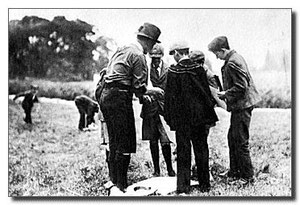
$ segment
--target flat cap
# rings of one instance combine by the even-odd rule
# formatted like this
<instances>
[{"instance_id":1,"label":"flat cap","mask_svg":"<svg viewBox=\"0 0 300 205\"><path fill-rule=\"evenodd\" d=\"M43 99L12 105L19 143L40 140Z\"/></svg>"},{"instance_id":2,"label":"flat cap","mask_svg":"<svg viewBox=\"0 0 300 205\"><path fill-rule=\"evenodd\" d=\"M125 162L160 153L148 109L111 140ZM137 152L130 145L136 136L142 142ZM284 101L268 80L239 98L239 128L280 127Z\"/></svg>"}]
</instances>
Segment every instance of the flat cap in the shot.
<instances>
[{"instance_id":1,"label":"flat cap","mask_svg":"<svg viewBox=\"0 0 300 205\"><path fill-rule=\"evenodd\" d=\"M170 47L169 54L169 55L173 55L175 52L175 50L180 50L189 49L188 43L184 41L179 42L175 43Z\"/></svg>"},{"instance_id":2,"label":"flat cap","mask_svg":"<svg viewBox=\"0 0 300 205\"><path fill-rule=\"evenodd\" d=\"M149 57L153 58L157 57L155 58L159 58L163 57L164 53L164 48L159 44L155 44L152 49L149 53Z\"/></svg>"},{"instance_id":3,"label":"flat cap","mask_svg":"<svg viewBox=\"0 0 300 205\"><path fill-rule=\"evenodd\" d=\"M189 56L189 58L193 61L197 61L204 60L205 58L205 56L203 52L199 50L192 50L194 51L190 51Z\"/></svg>"},{"instance_id":4,"label":"flat cap","mask_svg":"<svg viewBox=\"0 0 300 205\"><path fill-rule=\"evenodd\" d=\"M212 51L212 52L216 51L220 51L222 48L229 49L230 49L227 38L226 36L220 36L213 39L213 40L208 46L208 50Z\"/></svg>"}]
</instances>

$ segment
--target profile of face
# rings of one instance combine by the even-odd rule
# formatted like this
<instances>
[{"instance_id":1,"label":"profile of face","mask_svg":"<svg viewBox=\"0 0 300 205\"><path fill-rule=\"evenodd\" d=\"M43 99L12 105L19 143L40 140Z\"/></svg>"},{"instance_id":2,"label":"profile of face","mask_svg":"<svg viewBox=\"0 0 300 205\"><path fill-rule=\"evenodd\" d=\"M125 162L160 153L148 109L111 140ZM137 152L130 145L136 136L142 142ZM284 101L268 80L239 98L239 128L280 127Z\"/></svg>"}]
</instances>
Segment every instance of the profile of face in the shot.
<instances>
[{"instance_id":1,"label":"profile of face","mask_svg":"<svg viewBox=\"0 0 300 205\"><path fill-rule=\"evenodd\" d=\"M176 49L173 56L173 57L176 62L180 62L179 61L183 56L184 55L180 54Z\"/></svg>"},{"instance_id":2,"label":"profile of face","mask_svg":"<svg viewBox=\"0 0 300 205\"><path fill-rule=\"evenodd\" d=\"M153 67L155 68L159 67L161 60L161 58L159 57L152 57L152 62L151 62Z\"/></svg>"},{"instance_id":3,"label":"profile of face","mask_svg":"<svg viewBox=\"0 0 300 205\"><path fill-rule=\"evenodd\" d=\"M226 56L226 54L225 50L220 50L222 51L216 51L212 52L216 55L217 60L218 59L224 60Z\"/></svg>"}]
</instances>

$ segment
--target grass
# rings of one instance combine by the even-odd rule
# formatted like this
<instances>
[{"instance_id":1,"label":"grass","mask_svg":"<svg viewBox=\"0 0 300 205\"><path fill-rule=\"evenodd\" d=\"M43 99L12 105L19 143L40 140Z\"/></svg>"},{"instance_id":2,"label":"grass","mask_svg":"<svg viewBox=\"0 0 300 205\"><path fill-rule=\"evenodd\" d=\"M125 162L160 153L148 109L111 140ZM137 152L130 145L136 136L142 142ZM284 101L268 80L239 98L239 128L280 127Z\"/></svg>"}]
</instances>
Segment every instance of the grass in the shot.
<instances>
[{"instance_id":1,"label":"grass","mask_svg":"<svg viewBox=\"0 0 300 205\"><path fill-rule=\"evenodd\" d=\"M9 196L104 196L106 193L102 185L109 180L107 167L105 161L105 148L101 144L99 131L79 132L77 126L79 115L73 102L54 104L41 99L41 103L35 105L33 112L33 125L26 125L23 121L23 111L19 102L9 101ZM226 180L217 175L228 167L228 149L226 137L229 121L229 114L217 109L220 120L216 126L212 128L209 137L210 163L211 173L215 180L211 182L212 188L209 193L200 193L195 187L189 196L262 196L266 197L277 196L292 196L291 159L291 110L278 110L274 109L268 110L254 109L251 127L251 138L250 142L252 162L255 168L256 178L256 184L242 188L237 184L229 185ZM152 177L153 168L148 141L141 141L141 120L139 116L140 107L137 102L134 102L137 132L137 153L132 156L128 173L129 184ZM161 157L162 176L167 176L166 166ZM174 133L169 133L171 138L175 143ZM173 156L173 162L176 171L175 155ZM268 171L263 169L269 165ZM175 149L174 143L171 150Z\"/></svg>"}]
</instances>

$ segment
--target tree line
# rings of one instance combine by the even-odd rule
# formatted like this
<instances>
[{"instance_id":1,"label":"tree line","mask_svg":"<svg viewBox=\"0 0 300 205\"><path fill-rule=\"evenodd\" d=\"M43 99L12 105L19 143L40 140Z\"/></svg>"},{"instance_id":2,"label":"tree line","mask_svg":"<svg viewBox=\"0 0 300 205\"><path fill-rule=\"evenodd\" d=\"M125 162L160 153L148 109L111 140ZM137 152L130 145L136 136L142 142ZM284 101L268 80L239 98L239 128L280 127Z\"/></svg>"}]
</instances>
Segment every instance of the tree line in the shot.
<instances>
[{"instance_id":1,"label":"tree line","mask_svg":"<svg viewBox=\"0 0 300 205\"><path fill-rule=\"evenodd\" d=\"M114 42L110 38L102 36L93 41L91 37L96 34L93 30L94 26L78 19L74 21L69 21L63 16L56 16L52 21L34 16L26 16L21 20L11 20L9 23L9 78L19 78L30 77L54 79L62 81L75 81L92 79L94 73L98 72L108 64L108 52L110 51L108 44Z\"/></svg>"}]
</instances>

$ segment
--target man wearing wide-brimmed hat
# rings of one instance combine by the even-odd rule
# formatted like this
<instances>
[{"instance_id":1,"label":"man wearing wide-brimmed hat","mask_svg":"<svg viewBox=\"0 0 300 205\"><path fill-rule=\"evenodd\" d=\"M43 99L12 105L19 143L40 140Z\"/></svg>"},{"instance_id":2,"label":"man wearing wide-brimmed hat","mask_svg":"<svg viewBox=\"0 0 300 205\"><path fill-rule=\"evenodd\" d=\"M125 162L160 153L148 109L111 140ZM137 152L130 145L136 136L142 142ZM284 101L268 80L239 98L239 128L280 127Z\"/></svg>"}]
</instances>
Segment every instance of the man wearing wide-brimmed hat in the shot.
<instances>
[{"instance_id":1,"label":"man wearing wide-brimmed hat","mask_svg":"<svg viewBox=\"0 0 300 205\"><path fill-rule=\"evenodd\" d=\"M230 162L230 168L226 175L233 179L240 179L240 182L245 185L253 182L253 177L254 173L249 150L249 129L252 111L254 106L260 99L257 91L251 76L246 62L243 57L234 50L231 50L226 36L218 36L208 46L209 51L213 52L216 56L218 58L225 61L225 62L221 69L224 91L218 94L219 98L225 100L227 105L227 110L231 112L231 122L228 134L228 139Z\"/></svg>"},{"instance_id":2,"label":"man wearing wide-brimmed hat","mask_svg":"<svg viewBox=\"0 0 300 205\"><path fill-rule=\"evenodd\" d=\"M170 140L160 118L160 115L163 115L164 103L164 95L144 95L142 99L150 98L146 102L140 101L143 103L141 115L143 119L142 128L142 140L149 140L150 144L150 148L154 170L153 176L160 176L159 149L158 140L160 140L161 147L162 153L164 157L167 168L168 174L170 176L175 176L175 173L172 167L171 151ZM152 50L150 51L149 56L151 58L150 71L150 81L148 81L149 85L151 83L153 87L158 87L164 90L165 89L168 66L162 59L164 55L164 48L159 44L155 44Z\"/></svg>"},{"instance_id":3,"label":"man wearing wide-brimmed hat","mask_svg":"<svg viewBox=\"0 0 300 205\"><path fill-rule=\"evenodd\" d=\"M210 190L209 169L209 153L207 139L210 126L214 124L218 119L214 109L215 104L210 91L206 73L202 65L194 61L189 58L189 48L186 42L180 42L171 46L169 54L173 56L177 64L169 67L165 92L165 119L171 130L175 130L177 149L177 193L189 193L191 188L190 186L191 172L191 144L193 145L199 185L201 192L206 192Z\"/></svg>"},{"instance_id":4,"label":"man wearing wide-brimmed hat","mask_svg":"<svg viewBox=\"0 0 300 205\"><path fill-rule=\"evenodd\" d=\"M104 87L100 96L100 108L107 123L109 139L109 148L110 150L108 160L109 175L113 184L117 186L120 191L125 192L127 187L127 172L130 160L130 154L136 152L136 136L134 115L132 106L133 92L137 97L141 97L143 94L155 92L163 93L162 89L158 88L147 89L147 67L145 55L151 50L155 43L159 43L160 29L154 25L149 23L145 23L138 29L137 36L137 42L120 48L116 52L111 58L106 71Z\"/></svg>"}]
</instances>

